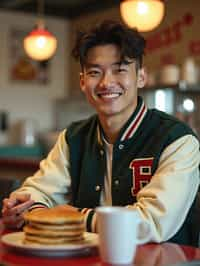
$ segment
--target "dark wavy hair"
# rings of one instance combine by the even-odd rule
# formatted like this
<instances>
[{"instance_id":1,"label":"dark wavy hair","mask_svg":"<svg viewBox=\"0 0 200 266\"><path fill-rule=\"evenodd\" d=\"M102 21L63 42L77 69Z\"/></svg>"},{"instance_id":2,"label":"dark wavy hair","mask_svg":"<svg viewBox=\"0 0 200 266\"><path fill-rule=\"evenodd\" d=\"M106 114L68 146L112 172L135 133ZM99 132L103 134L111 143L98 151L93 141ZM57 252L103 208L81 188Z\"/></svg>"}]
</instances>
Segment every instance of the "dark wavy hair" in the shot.
<instances>
[{"instance_id":1,"label":"dark wavy hair","mask_svg":"<svg viewBox=\"0 0 200 266\"><path fill-rule=\"evenodd\" d=\"M75 59L79 61L82 68L83 68L86 62L88 50L93 47L98 45L113 44L118 46L120 50L121 56L121 62L125 63L129 63L130 61L135 60L137 68L141 68L142 66L144 51L146 42L144 38L140 35L136 29L131 29L121 23L110 20L108 20L94 27L88 31L81 31L77 32L75 44L72 53Z\"/></svg>"}]
</instances>

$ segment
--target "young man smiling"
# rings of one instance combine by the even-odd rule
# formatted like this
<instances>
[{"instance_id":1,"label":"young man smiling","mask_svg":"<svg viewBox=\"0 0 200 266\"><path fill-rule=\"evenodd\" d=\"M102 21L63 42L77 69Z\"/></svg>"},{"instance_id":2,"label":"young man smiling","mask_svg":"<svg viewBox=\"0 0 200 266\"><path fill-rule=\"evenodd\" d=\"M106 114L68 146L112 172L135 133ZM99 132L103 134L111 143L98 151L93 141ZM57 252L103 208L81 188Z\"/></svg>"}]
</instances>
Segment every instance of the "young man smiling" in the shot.
<instances>
[{"instance_id":1,"label":"young man smiling","mask_svg":"<svg viewBox=\"0 0 200 266\"><path fill-rule=\"evenodd\" d=\"M114 143L118 136L119 132L126 122L131 116L137 105L137 89L144 86L145 82L145 73L143 68L136 69L136 61L133 59L125 58L121 59L121 52L119 47L112 43L108 44L98 45L90 49L87 54L87 58L80 77L80 85L87 98L90 103L97 111L101 126L102 126L106 137L109 143Z\"/></svg>"},{"instance_id":2,"label":"young man smiling","mask_svg":"<svg viewBox=\"0 0 200 266\"><path fill-rule=\"evenodd\" d=\"M32 177L28 178L20 189L11 194L9 198L4 200L3 215L3 222L9 226L21 226L23 222L22 214L26 210L45 206L50 207L60 204L69 204L69 208L73 208L84 213L87 230L96 232L96 220L95 207L101 205L118 205L137 210L140 214L150 225L152 233L151 241L160 242L169 240L180 243L197 245L197 234L193 240L190 234L192 222L192 214L199 185L199 168L200 156L198 139L188 126L168 115L155 109L149 110L138 95L138 89L144 87L146 80L146 75L142 65L142 61L145 45L145 41L138 32L116 22L106 21L87 32L78 34L73 54L80 62L82 70L80 74L80 87L85 94L89 103L95 108L97 114L86 120L72 123L68 128L61 133L56 144L46 159L41 162L39 171Z\"/></svg>"}]
</instances>

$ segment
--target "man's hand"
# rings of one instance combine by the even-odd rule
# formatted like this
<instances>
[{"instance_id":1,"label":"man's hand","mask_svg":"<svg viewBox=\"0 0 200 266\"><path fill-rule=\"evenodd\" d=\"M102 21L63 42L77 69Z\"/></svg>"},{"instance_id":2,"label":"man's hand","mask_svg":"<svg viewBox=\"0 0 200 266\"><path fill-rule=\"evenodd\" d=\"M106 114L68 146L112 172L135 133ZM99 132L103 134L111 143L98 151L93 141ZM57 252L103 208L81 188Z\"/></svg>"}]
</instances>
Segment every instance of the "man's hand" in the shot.
<instances>
[{"instance_id":1,"label":"man's hand","mask_svg":"<svg viewBox=\"0 0 200 266\"><path fill-rule=\"evenodd\" d=\"M11 196L9 197L11 198L5 198L3 201L2 216L2 220L5 226L9 228L16 229L20 228L23 224L24 223L23 214L34 202L31 198L29 194L15 194Z\"/></svg>"}]
</instances>

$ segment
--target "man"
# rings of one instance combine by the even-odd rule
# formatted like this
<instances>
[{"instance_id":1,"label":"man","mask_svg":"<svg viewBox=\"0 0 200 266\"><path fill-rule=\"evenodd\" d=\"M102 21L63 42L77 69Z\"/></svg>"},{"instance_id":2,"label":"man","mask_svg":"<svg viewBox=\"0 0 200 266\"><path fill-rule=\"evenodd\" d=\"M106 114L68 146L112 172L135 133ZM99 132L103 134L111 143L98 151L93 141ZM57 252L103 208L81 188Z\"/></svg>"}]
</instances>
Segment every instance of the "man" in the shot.
<instances>
[{"instance_id":1,"label":"man","mask_svg":"<svg viewBox=\"0 0 200 266\"><path fill-rule=\"evenodd\" d=\"M121 205L138 211L143 219L147 220L151 227L152 233L151 241L160 242L168 240L186 244L196 244L190 240L189 230L191 222L191 216L199 184L199 163L200 159L199 142L190 128L176 119L158 110L148 110L141 97L138 97L138 89L144 87L146 80L146 76L142 63L145 45L145 41L137 31L129 29L118 23L106 21L88 32L79 34L73 51L75 58L79 59L82 70L80 77L80 87L85 94L89 103L96 109L97 114L86 120L73 123L61 133L54 147L46 159L41 162L40 169L34 176L27 179L19 190L11 194L10 198L4 200L3 215L4 223L8 226L20 227L23 223L23 212L27 209L31 210L39 207L51 207L58 204L69 204L69 208L75 208L85 214L85 220L88 231L96 232L96 220L95 207L101 205Z\"/></svg>"}]
</instances>

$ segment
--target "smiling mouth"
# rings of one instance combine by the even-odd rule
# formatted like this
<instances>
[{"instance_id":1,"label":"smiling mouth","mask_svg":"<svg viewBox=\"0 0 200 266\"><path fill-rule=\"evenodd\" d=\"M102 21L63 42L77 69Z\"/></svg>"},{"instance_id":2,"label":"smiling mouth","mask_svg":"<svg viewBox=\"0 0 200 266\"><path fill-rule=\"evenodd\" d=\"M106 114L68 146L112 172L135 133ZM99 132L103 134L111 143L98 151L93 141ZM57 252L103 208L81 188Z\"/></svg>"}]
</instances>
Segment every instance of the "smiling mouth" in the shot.
<instances>
[{"instance_id":1,"label":"smiling mouth","mask_svg":"<svg viewBox=\"0 0 200 266\"><path fill-rule=\"evenodd\" d=\"M111 93L107 92L99 92L101 93L97 93L97 96L104 99L113 99L118 97L122 95L122 93L120 92L109 92Z\"/></svg>"}]
</instances>

